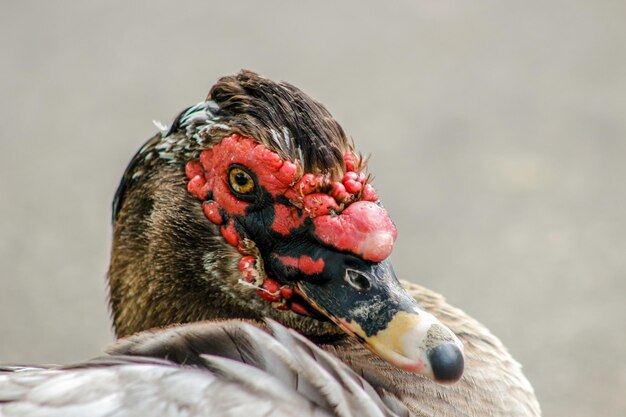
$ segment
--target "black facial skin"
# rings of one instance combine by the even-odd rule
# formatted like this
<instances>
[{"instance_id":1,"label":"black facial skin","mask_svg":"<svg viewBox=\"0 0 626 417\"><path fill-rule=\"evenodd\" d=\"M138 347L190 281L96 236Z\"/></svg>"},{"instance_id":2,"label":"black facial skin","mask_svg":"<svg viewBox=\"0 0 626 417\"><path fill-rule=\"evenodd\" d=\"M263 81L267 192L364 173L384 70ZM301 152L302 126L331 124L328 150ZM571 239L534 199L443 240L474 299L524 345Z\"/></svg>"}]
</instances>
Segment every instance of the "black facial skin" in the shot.
<instances>
[{"instance_id":1,"label":"black facial skin","mask_svg":"<svg viewBox=\"0 0 626 417\"><path fill-rule=\"evenodd\" d=\"M306 218L302 226L292 230L288 236L284 236L272 229L276 213L275 206L281 204L292 206L288 200L276 201L269 192L259 185L253 172L247 170L255 182L254 192L243 196L233 192L239 198L250 203L244 216L235 215L235 228L241 236L246 236L254 241L264 260L264 268L269 276L282 284L297 283L304 295L333 320L356 321L369 338L385 328L399 310L413 313L417 304L400 285L388 260L378 263L366 261L350 253L342 252L323 245L315 239L315 227L310 218ZM295 267L285 265L281 259L285 257L297 259L305 255L315 261L323 260L323 268L320 273L307 274ZM226 213L222 213L227 221Z\"/></svg>"},{"instance_id":2,"label":"black facial skin","mask_svg":"<svg viewBox=\"0 0 626 417\"><path fill-rule=\"evenodd\" d=\"M348 322L354 321L362 328L368 338L385 329L398 312L403 311L415 314L414 308L419 306L416 302L401 286L394 273L390 262L370 263L362 261L349 255L339 254L338 259L334 260L330 266L324 270L322 274L329 277L325 282L314 284L306 280L300 281L298 285L300 289L307 297L315 301L318 307L324 310L333 320L342 319ZM370 287L366 290L359 290L360 284L367 281ZM356 274L360 276L356 284L351 276Z\"/></svg>"}]
</instances>

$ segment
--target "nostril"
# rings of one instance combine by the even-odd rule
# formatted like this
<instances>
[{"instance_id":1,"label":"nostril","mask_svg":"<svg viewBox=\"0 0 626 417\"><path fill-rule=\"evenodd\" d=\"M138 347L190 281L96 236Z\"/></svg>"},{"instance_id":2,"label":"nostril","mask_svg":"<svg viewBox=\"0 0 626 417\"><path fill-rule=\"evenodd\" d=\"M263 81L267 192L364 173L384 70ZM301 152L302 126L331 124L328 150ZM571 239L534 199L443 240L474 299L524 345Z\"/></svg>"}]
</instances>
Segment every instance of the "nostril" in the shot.
<instances>
[{"instance_id":1,"label":"nostril","mask_svg":"<svg viewBox=\"0 0 626 417\"><path fill-rule=\"evenodd\" d=\"M464 357L459 347L451 343L446 343L434 347L429 351L428 356L435 380L439 382L454 382L461 378L464 368Z\"/></svg>"},{"instance_id":2,"label":"nostril","mask_svg":"<svg viewBox=\"0 0 626 417\"><path fill-rule=\"evenodd\" d=\"M352 269L347 268L345 275L345 280L354 288L358 291L363 292L370 290L372 285L370 279L363 273L359 271Z\"/></svg>"}]
</instances>

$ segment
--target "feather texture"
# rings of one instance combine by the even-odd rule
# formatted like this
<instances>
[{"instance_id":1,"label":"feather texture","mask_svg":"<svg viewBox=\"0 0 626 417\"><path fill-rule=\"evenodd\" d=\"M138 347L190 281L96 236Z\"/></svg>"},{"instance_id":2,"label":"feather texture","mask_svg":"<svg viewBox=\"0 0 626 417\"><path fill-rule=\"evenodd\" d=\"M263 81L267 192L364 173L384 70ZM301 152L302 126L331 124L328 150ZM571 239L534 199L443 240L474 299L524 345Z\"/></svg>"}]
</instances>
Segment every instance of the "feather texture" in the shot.
<instances>
[{"instance_id":1,"label":"feather texture","mask_svg":"<svg viewBox=\"0 0 626 417\"><path fill-rule=\"evenodd\" d=\"M0 375L0 416L126 416L130 417L150 415L167 416L212 416L216 417L239 416L253 417L272 416L295 416L380 417L397 415L387 408L370 385L345 365L299 334L275 322L268 323L273 335L249 323L238 321L210 322L189 324L160 331L144 332L116 343L110 350L113 355L73 366L46 369L8 368Z\"/></svg>"},{"instance_id":2,"label":"feather texture","mask_svg":"<svg viewBox=\"0 0 626 417\"><path fill-rule=\"evenodd\" d=\"M325 416L430 416L449 417L472 416L541 416L540 409L531 386L521 372L521 367L486 328L460 310L451 306L438 294L414 284L403 283L417 301L455 332L464 343L467 364L464 376L455 385L441 385L421 376L392 368L356 341L348 338L318 346L296 332L271 321L266 325L238 320L199 322L142 332L118 341L108 349L109 356L70 367L53 368L5 367L0 370L0 416L137 416L148 415L179 416ZM110 410L101 415L93 410Z\"/></svg>"}]
</instances>

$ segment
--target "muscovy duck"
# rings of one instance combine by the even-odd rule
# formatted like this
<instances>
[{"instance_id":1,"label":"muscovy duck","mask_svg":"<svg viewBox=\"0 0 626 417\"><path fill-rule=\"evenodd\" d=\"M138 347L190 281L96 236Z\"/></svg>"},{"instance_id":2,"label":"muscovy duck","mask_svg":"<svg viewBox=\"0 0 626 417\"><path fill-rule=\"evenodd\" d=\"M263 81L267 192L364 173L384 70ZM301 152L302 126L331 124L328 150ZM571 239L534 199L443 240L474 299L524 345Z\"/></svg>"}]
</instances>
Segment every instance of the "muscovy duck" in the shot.
<instances>
[{"instance_id":1,"label":"muscovy duck","mask_svg":"<svg viewBox=\"0 0 626 417\"><path fill-rule=\"evenodd\" d=\"M360 156L326 108L292 85L275 82L246 70L219 80L204 101L183 111L175 120L141 147L128 166L113 201L114 234L109 277L111 312L118 341L107 350L109 355L69 367L0 367L0 416L327 416L540 416L540 409L530 384L502 344L481 324L445 302L441 296L418 285L398 281L388 260L397 234L366 173L366 160Z\"/></svg>"}]
</instances>

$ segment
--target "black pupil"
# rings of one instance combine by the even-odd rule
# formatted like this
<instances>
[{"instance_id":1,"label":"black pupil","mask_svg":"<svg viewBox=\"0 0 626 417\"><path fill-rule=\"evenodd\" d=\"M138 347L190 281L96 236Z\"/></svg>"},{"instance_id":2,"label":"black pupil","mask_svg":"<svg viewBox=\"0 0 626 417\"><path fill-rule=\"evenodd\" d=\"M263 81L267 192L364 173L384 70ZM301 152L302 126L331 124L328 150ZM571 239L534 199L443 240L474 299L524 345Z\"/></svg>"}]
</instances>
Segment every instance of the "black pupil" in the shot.
<instances>
[{"instance_id":1,"label":"black pupil","mask_svg":"<svg viewBox=\"0 0 626 417\"><path fill-rule=\"evenodd\" d=\"M243 173L239 172L240 173L236 173L234 178L236 183L240 186L243 186L248 184L248 181L249 179L247 175Z\"/></svg>"}]
</instances>

